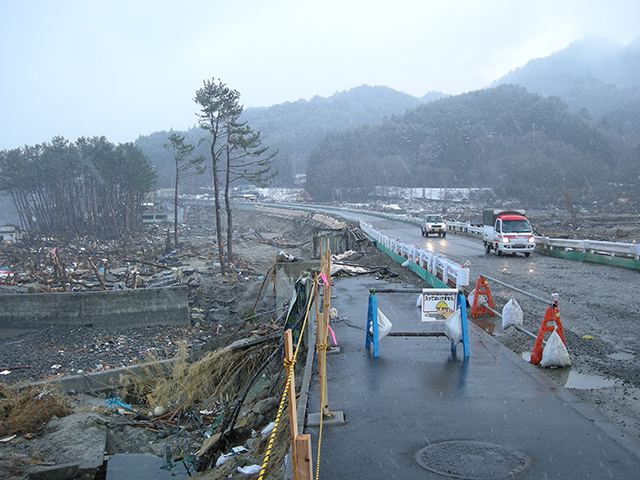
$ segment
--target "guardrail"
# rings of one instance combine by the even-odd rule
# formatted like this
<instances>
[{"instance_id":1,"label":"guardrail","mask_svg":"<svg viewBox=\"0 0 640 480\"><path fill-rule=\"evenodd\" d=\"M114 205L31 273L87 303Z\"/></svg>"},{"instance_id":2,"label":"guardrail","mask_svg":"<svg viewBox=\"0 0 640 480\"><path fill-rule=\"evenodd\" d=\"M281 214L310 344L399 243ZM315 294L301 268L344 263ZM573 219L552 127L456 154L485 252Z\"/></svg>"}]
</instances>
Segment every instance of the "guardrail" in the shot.
<instances>
[{"instance_id":1,"label":"guardrail","mask_svg":"<svg viewBox=\"0 0 640 480\"><path fill-rule=\"evenodd\" d=\"M605 241L583 240L556 239L545 237L536 237L536 244L542 248L554 250L559 249L566 251L577 251L583 253L599 254L613 257L632 258L630 259L640 260L640 244L632 243L622 243Z\"/></svg>"},{"instance_id":2,"label":"guardrail","mask_svg":"<svg viewBox=\"0 0 640 480\"><path fill-rule=\"evenodd\" d=\"M482 237L483 231L483 227L475 226L467 223L461 222L457 222L447 221L447 230L449 230L458 233L462 233L476 235Z\"/></svg>"},{"instance_id":3,"label":"guardrail","mask_svg":"<svg viewBox=\"0 0 640 480\"><path fill-rule=\"evenodd\" d=\"M416 264L447 285L453 284L457 288L469 285L470 270L465 265L460 265L442 256L417 247L408 245L401 242L376 230L372 225L360 220L360 228L371 238L390 251Z\"/></svg>"},{"instance_id":4,"label":"guardrail","mask_svg":"<svg viewBox=\"0 0 640 480\"><path fill-rule=\"evenodd\" d=\"M541 236L536 236L536 251L541 254L574 260L594 262L640 270L640 244L590 240L577 240L552 238ZM378 216L384 218L420 225L421 219L405 215L393 214L369 211L358 212L351 210L334 207L322 207L323 210L335 210L344 219L360 221L359 213ZM447 226L448 231L467 235L482 239L483 227L462 222L448 221ZM317 210L311 206L291 205L290 209L313 211Z\"/></svg>"},{"instance_id":5,"label":"guardrail","mask_svg":"<svg viewBox=\"0 0 640 480\"><path fill-rule=\"evenodd\" d=\"M571 251L586 253L596 254L640 260L640 244L590 240L577 240L552 238L541 236L535 236L537 246L544 249ZM482 227L473 226L469 224L461 222L448 222L447 225L448 230L481 236L483 231Z\"/></svg>"}]
</instances>

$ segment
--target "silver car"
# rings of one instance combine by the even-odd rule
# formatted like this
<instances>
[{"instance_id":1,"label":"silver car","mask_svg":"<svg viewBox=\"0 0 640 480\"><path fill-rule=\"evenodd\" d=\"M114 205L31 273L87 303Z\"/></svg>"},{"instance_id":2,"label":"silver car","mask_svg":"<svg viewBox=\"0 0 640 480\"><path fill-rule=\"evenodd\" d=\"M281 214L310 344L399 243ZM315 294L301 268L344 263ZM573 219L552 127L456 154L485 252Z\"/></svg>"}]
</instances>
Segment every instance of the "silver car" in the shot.
<instances>
[{"instance_id":1,"label":"silver car","mask_svg":"<svg viewBox=\"0 0 640 480\"><path fill-rule=\"evenodd\" d=\"M441 215L427 215L424 220L421 226L422 236L427 237L431 234L437 234L441 237L446 237L446 223Z\"/></svg>"}]
</instances>

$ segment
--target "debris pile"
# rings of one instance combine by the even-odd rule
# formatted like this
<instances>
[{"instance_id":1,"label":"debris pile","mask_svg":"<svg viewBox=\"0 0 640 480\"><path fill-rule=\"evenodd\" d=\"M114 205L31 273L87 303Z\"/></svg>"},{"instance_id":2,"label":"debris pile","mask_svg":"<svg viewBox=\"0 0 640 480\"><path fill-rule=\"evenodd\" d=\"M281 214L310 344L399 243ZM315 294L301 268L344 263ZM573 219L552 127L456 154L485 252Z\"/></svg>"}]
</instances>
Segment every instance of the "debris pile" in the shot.
<instances>
[{"instance_id":1,"label":"debris pile","mask_svg":"<svg viewBox=\"0 0 640 480\"><path fill-rule=\"evenodd\" d=\"M34 330L12 338L4 339L0 351L0 383L13 384L54 379L73 374L84 374L128 366L142 362L151 354L162 360L177 356L179 347L182 343L190 351L196 351L206 347L215 335L219 326L202 321L199 327L153 326L113 330L88 327L73 327L57 326Z\"/></svg>"},{"instance_id":2,"label":"debris pile","mask_svg":"<svg viewBox=\"0 0 640 480\"><path fill-rule=\"evenodd\" d=\"M375 275L377 279L386 279L399 276L394 271L387 266L363 266L362 261L364 253L350 250L338 255L332 255L331 268L331 277L338 277L368 275Z\"/></svg>"},{"instance_id":3,"label":"debris pile","mask_svg":"<svg viewBox=\"0 0 640 480\"><path fill-rule=\"evenodd\" d=\"M95 451L108 453L107 458L121 454L151 454L164 460L164 471L180 473L201 471L201 478L244 478L261 466L272 431L276 431L265 478L282 478L289 448L286 409L277 428L273 428L285 381L281 342L283 329L300 317L284 318L283 308L276 308L271 273L277 256L293 259L308 257L311 236L307 218L285 219L246 214L245 221L253 227L235 235L236 259L231 273L223 276L216 267L217 251L208 239L213 238L207 211L191 212L192 221L181 230L189 240L181 249L167 250L163 243L163 230L156 230L154 241L142 248L126 242L95 250L83 257L88 248L55 247L60 272L73 271L64 278L56 274L55 260L41 245L33 262L18 262L25 250L9 246L3 259L13 272L26 271L31 278L22 284L16 274L5 286L12 289L25 287L44 292L89 287L96 290L107 288L133 288L133 268L140 286L161 288L168 282L178 281L188 286L191 323L189 327L164 326L110 330L99 330L91 327L47 328L0 340L0 383L18 392L26 382L150 362L152 366L122 375L119 389L101 393L68 396L73 413L65 417L61 411L52 421L38 420L38 424L4 437L3 450L9 457L0 457L0 477L12 467L19 456L25 468L57 468L65 461L75 461L76 451L63 449L58 439L62 428L69 439L80 433L73 429L95 430ZM391 269L379 266L378 256L351 252L339 261L352 267L369 264L368 273L394 275ZM53 381L41 389L53 392Z\"/></svg>"},{"instance_id":4,"label":"debris pile","mask_svg":"<svg viewBox=\"0 0 640 480\"><path fill-rule=\"evenodd\" d=\"M4 437L0 441L6 443L18 435L24 435L27 439L34 436L43 423L48 422L54 416L60 417L69 415L71 411L67 398L47 389L31 386L21 389L12 389L0 383L0 437Z\"/></svg>"},{"instance_id":5,"label":"debris pile","mask_svg":"<svg viewBox=\"0 0 640 480\"><path fill-rule=\"evenodd\" d=\"M275 416L284 380L281 353L281 334L274 340L267 340L248 347L219 349L206 355L197 362L187 363L184 351L172 366L169 376L157 363L145 369L142 373L123 376L120 394L139 407L126 407L123 413L144 416L147 427L157 430L160 438L167 438L163 445L169 445L172 451L183 452L183 457L171 463L180 463L191 472L208 470L228 463L218 478L228 478L230 467L244 467L261 464L266 446L267 432L261 433ZM279 468L284 460L283 456L274 460ZM186 444L190 447L191 455L184 455Z\"/></svg>"},{"instance_id":6,"label":"debris pile","mask_svg":"<svg viewBox=\"0 0 640 480\"><path fill-rule=\"evenodd\" d=\"M186 468L211 472L206 478L247 478L236 470L251 471L262 459L282 390L284 368L278 342L282 337L282 309L276 309L271 272L277 254L285 248L288 255L304 258L311 234L302 221L239 214L235 224L253 226L234 236L235 261L229 274L222 276L217 265L217 247L213 244L212 213L205 208L189 209L186 217L189 223L181 228L185 244L177 249L167 249L165 227L150 227L139 239L108 243L70 242L43 239L27 244L3 245L0 254L1 264L9 274L0 279L2 292L66 292L129 288L161 288L176 281L189 287L190 327L165 326L104 330L87 326L46 328L0 339L0 381L4 388L17 392L28 382L172 358L169 373L150 367L142 374L122 376L122 388L104 398L102 394L68 396L73 414L53 413L53 420L38 419L36 425L23 428L24 433L1 435L0 476L16 474L17 457L23 472L33 468L57 468L82 452L63 449L59 429L70 429L69 438L74 438L74 428L102 430L93 438L104 438L105 446L96 450L113 454L151 454L167 460L166 470L184 473ZM288 449L288 427L278 429L267 478L278 478ZM55 392L52 382L40 389Z\"/></svg>"},{"instance_id":7,"label":"debris pile","mask_svg":"<svg viewBox=\"0 0 640 480\"><path fill-rule=\"evenodd\" d=\"M76 461L75 473L84 468L83 478L92 478L99 473L94 461L90 469L79 464L77 449L65 452L66 445L58 445L60 425L54 426L50 419L69 417L63 424L84 431L97 428L104 432L91 438L103 438L104 445L91 446L100 453L99 465L106 461L107 470L110 458L120 454L150 454L164 458L163 468L172 474L206 472L202 478L233 478L241 471L252 471L261 466L273 426L269 424L275 416L286 375L282 367L281 344L272 338L247 347L218 349L205 355L198 361L189 364L185 348L166 372L159 364L151 364L137 373L129 373L121 377L121 388L111 391L103 398L85 396L65 397L42 387L11 388L0 386L0 478L22 478L31 472L47 470L58 478L76 478L61 476L61 472ZM288 446L288 428L280 428L267 466L268 478L282 478ZM281 420L286 427L286 414Z\"/></svg>"}]
</instances>

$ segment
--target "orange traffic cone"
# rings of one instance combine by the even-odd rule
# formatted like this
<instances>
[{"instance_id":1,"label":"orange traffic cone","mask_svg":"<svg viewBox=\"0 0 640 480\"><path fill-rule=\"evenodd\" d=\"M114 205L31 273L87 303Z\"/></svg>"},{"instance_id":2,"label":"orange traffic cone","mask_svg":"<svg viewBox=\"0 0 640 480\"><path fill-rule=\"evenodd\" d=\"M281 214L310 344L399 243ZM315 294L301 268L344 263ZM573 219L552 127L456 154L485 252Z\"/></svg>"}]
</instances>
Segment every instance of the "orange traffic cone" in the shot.
<instances>
[{"instance_id":1,"label":"orange traffic cone","mask_svg":"<svg viewBox=\"0 0 640 480\"><path fill-rule=\"evenodd\" d=\"M491 293L487 284L487 280L483 277L479 277L476 284L475 293L470 314L471 318L476 318L480 315L484 314L488 314L493 317L495 314L485 307L478 305L478 300L481 295L486 295L487 299L487 304L491 309L495 310L495 308L491 294Z\"/></svg>"},{"instance_id":2,"label":"orange traffic cone","mask_svg":"<svg viewBox=\"0 0 640 480\"><path fill-rule=\"evenodd\" d=\"M531 364L537 365L541 362L543 349L542 344L545 333L552 332L557 326L557 331L563 343L565 343L561 321L557 302L554 302L552 306L547 308L535 342L533 350L530 359Z\"/></svg>"}]
</instances>

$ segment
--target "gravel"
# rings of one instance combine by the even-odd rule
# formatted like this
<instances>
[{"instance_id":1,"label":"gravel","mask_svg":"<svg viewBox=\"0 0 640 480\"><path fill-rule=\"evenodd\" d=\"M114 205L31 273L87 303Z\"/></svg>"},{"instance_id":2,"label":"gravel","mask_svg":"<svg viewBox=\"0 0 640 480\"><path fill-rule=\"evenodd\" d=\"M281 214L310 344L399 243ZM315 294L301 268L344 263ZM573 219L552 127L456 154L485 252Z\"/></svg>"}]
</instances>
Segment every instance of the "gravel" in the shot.
<instances>
[{"instance_id":1,"label":"gravel","mask_svg":"<svg viewBox=\"0 0 640 480\"><path fill-rule=\"evenodd\" d=\"M185 344L188 350L202 349L216 334L217 327L212 324L205 324L198 327L155 326L121 329L98 329L90 327L73 327L57 326L33 331L4 340L0 352L0 372L4 374L1 380L8 384L45 380L66 375L88 373L119 367L128 366L148 360L150 355L161 360L175 356L181 343Z\"/></svg>"}]
</instances>

